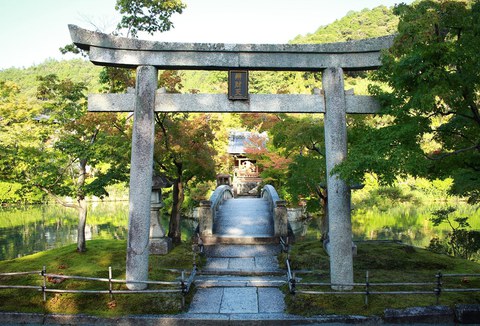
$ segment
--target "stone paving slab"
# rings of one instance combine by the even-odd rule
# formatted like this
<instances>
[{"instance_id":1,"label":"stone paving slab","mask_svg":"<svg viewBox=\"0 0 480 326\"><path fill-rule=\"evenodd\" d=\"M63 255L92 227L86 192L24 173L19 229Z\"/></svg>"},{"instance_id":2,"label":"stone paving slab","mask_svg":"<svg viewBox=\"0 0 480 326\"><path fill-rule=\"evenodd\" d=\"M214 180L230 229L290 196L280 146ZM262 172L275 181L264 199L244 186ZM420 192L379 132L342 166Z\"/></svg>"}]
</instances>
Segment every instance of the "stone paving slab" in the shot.
<instances>
[{"instance_id":1,"label":"stone paving slab","mask_svg":"<svg viewBox=\"0 0 480 326\"><path fill-rule=\"evenodd\" d=\"M286 284L286 276L256 276L252 277L236 276L220 276L197 276L195 279L195 284L197 288L214 287L278 287Z\"/></svg>"},{"instance_id":2,"label":"stone paving slab","mask_svg":"<svg viewBox=\"0 0 480 326\"><path fill-rule=\"evenodd\" d=\"M220 307L220 313L258 313L258 301L257 288L247 287L239 287L237 288L224 288L224 293Z\"/></svg>"},{"instance_id":3,"label":"stone paving slab","mask_svg":"<svg viewBox=\"0 0 480 326\"><path fill-rule=\"evenodd\" d=\"M255 258L251 257L249 258L229 258L229 263L228 268L231 269L235 269L240 271L244 271L255 270L256 268L255 262Z\"/></svg>"},{"instance_id":4,"label":"stone paving slab","mask_svg":"<svg viewBox=\"0 0 480 326\"><path fill-rule=\"evenodd\" d=\"M242 236L273 236L273 224L271 223L272 219L270 213L269 203L265 200L260 198L236 198L238 199L225 201L219 210L214 223L213 228L214 234L224 236L233 236L237 237Z\"/></svg>"},{"instance_id":5,"label":"stone paving slab","mask_svg":"<svg viewBox=\"0 0 480 326\"><path fill-rule=\"evenodd\" d=\"M223 288L208 288L206 289L202 289L197 291L194 296L190 305L189 313L220 313L220 306L222 302L224 290Z\"/></svg>"},{"instance_id":6,"label":"stone paving slab","mask_svg":"<svg viewBox=\"0 0 480 326\"><path fill-rule=\"evenodd\" d=\"M277 244L269 245L217 245L205 246L205 252L208 257L216 257L233 258L250 257L275 256L279 254L281 250L281 246Z\"/></svg>"},{"instance_id":7,"label":"stone paving slab","mask_svg":"<svg viewBox=\"0 0 480 326\"><path fill-rule=\"evenodd\" d=\"M258 306L259 313L280 313L285 311L284 295L280 289L276 288L258 288L258 296L259 308Z\"/></svg>"},{"instance_id":8,"label":"stone paving slab","mask_svg":"<svg viewBox=\"0 0 480 326\"><path fill-rule=\"evenodd\" d=\"M278 268L278 260L276 256L262 256L258 257L255 257L255 265L256 269L273 269Z\"/></svg>"},{"instance_id":9,"label":"stone paving slab","mask_svg":"<svg viewBox=\"0 0 480 326\"><path fill-rule=\"evenodd\" d=\"M283 293L277 288L240 287L215 287L213 288L199 288L190 305L189 313L219 314L247 314L270 313L279 313L284 311L285 307Z\"/></svg>"},{"instance_id":10,"label":"stone paving slab","mask_svg":"<svg viewBox=\"0 0 480 326\"><path fill-rule=\"evenodd\" d=\"M250 272L263 271L281 271L278 267L278 261L276 257L251 257L247 258L207 258L206 266L202 269L205 271L222 271L229 272L227 271L245 272L252 271Z\"/></svg>"},{"instance_id":11,"label":"stone paving slab","mask_svg":"<svg viewBox=\"0 0 480 326\"><path fill-rule=\"evenodd\" d=\"M212 270L219 269L228 269L229 263L229 258L207 258L207 261L204 269Z\"/></svg>"}]
</instances>

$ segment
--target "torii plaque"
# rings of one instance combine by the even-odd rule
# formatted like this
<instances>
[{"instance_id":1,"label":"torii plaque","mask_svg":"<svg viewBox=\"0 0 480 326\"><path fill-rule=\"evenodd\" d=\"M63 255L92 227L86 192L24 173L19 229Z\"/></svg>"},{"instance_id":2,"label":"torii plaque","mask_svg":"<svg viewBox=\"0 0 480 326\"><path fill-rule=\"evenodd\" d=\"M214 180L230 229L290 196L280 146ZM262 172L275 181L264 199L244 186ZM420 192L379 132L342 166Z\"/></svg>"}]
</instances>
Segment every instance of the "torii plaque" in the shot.
<instances>
[{"instance_id":1,"label":"torii plaque","mask_svg":"<svg viewBox=\"0 0 480 326\"><path fill-rule=\"evenodd\" d=\"M137 68L137 82L134 94L97 94L89 96L89 111L134 112L134 121L130 181L129 233L127 248L127 286L131 289L144 289L148 274L148 246L150 215L150 199L153 159L153 145L154 111L169 112L266 112L325 113L325 140L326 152L329 224L331 279L334 289L350 289L353 282L352 238L350 202L350 188L347 183L331 173L332 169L346 158L347 152L346 113L377 113L379 108L378 103L370 97L344 94L343 70L370 70L380 67L380 51L391 47L393 36L340 43L320 44L291 44L269 45L237 44L196 44L153 42L114 36L82 29L69 24L72 40L80 48L89 52L90 61L98 65ZM226 94L168 94L156 90L157 78L157 69L234 70L313 71L323 71L323 91L310 95L261 95L251 94L248 101L229 101Z\"/></svg>"}]
</instances>

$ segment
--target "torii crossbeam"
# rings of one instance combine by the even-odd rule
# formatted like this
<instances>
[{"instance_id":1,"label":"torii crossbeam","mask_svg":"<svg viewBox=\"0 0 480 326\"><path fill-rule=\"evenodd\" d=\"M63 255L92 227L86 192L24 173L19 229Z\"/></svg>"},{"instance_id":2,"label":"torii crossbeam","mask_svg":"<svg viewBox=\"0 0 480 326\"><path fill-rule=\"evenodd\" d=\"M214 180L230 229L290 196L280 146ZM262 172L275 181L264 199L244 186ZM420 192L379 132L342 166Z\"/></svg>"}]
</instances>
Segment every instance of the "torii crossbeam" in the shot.
<instances>
[{"instance_id":1,"label":"torii crossbeam","mask_svg":"<svg viewBox=\"0 0 480 326\"><path fill-rule=\"evenodd\" d=\"M154 136L154 112L260 112L325 113L325 145L326 149L329 225L331 281L335 289L350 289L353 281L352 236L351 225L350 188L345 181L330 172L347 157L346 113L370 114L378 112L380 106L372 97L347 94L344 89L343 70L371 70L381 66L380 51L389 48L393 40L393 36L341 43L319 44L283 44L277 45L168 43L147 41L118 37L82 29L73 25L69 25L72 40L80 48L89 52L90 61L98 65L137 68L136 87L134 93L120 94L95 94L89 96L89 111L134 112L130 181L129 231L127 249L127 284L130 289L143 289L148 276L148 248ZM252 70L293 71L323 71L323 91L310 95L250 95L248 101L230 101L226 94L168 94L157 90L158 69L198 70L230 70L235 69Z\"/></svg>"}]
</instances>

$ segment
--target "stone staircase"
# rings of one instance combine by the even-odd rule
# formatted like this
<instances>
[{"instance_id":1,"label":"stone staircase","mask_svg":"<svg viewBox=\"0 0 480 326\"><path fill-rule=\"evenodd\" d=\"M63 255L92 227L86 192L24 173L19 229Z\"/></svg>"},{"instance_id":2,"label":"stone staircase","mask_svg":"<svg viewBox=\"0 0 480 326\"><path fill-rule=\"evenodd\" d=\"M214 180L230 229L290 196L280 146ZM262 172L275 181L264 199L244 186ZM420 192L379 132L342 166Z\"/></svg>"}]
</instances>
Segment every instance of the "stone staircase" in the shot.
<instances>
[{"instance_id":1,"label":"stone staircase","mask_svg":"<svg viewBox=\"0 0 480 326\"><path fill-rule=\"evenodd\" d=\"M198 272L195 281L197 291L190 306L189 313L214 314L232 314L283 313L285 308L284 301L284 296L279 287L285 283L284 273L279 269L276 255L280 252L280 245L220 245L205 246L205 251L207 258L206 266Z\"/></svg>"}]
</instances>

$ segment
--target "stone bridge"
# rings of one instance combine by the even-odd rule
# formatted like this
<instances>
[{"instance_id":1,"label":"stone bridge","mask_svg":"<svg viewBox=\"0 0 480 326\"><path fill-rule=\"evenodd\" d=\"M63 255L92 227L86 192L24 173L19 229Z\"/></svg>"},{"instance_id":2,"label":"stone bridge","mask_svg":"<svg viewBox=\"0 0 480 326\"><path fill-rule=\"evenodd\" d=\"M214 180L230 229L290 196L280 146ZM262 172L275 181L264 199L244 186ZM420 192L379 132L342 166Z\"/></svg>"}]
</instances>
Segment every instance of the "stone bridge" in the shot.
<instances>
[{"instance_id":1,"label":"stone bridge","mask_svg":"<svg viewBox=\"0 0 480 326\"><path fill-rule=\"evenodd\" d=\"M204 244L213 244L217 243L232 244L254 244L279 243L279 238L288 236L288 228L287 211L285 201L280 199L274 187L270 185L266 185L262 190L260 198L250 197L233 198L233 194L232 190L229 186L223 185L217 188L208 201L203 201L200 206L199 215L199 234Z\"/></svg>"}]
</instances>

